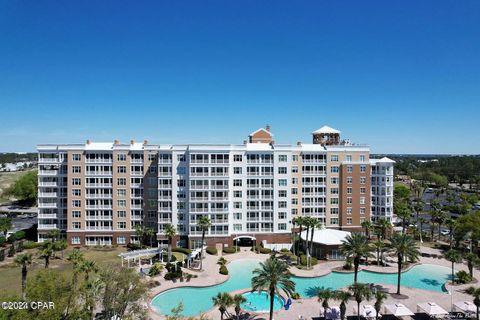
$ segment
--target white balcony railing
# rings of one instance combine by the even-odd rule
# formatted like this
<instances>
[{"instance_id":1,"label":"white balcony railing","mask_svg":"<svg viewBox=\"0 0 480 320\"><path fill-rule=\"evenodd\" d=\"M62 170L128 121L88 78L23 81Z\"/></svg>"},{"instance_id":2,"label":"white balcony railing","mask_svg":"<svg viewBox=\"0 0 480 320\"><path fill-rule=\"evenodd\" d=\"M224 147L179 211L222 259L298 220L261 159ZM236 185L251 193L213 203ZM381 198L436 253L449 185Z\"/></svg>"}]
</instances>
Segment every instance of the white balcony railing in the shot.
<instances>
[{"instance_id":1,"label":"white balcony railing","mask_svg":"<svg viewBox=\"0 0 480 320\"><path fill-rule=\"evenodd\" d=\"M57 229L57 224L38 224L38 229Z\"/></svg>"}]
</instances>

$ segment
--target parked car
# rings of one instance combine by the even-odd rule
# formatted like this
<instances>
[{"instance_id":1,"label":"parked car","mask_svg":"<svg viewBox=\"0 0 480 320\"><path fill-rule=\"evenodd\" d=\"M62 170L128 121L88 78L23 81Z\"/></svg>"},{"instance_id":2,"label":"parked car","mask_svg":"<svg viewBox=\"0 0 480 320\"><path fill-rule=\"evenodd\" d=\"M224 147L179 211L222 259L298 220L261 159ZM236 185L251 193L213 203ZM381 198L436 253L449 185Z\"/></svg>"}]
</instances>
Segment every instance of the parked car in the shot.
<instances>
[{"instance_id":1,"label":"parked car","mask_svg":"<svg viewBox=\"0 0 480 320\"><path fill-rule=\"evenodd\" d=\"M441 229L440 233L445 236L450 234L450 231L447 229Z\"/></svg>"}]
</instances>

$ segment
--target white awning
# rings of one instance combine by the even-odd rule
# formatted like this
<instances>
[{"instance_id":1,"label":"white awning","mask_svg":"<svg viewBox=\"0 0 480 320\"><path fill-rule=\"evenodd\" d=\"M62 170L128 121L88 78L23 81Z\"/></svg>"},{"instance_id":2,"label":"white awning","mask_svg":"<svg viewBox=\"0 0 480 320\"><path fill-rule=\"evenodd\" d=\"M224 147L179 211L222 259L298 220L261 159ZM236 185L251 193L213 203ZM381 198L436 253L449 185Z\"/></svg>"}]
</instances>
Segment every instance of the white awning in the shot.
<instances>
[{"instance_id":1,"label":"white awning","mask_svg":"<svg viewBox=\"0 0 480 320\"><path fill-rule=\"evenodd\" d=\"M419 312L423 312L431 316L447 315L449 311L447 311L435 303L433 302L429 302L425 303L417 304L417 311Z\"/></svg>"},{"instance_id":2,"label":"white awning","mask_svg":"<svg viewBox=\"0 0 480 320\"><path fill-rule=\"evenodd\" d=\"M238 240L243 238L244 239L256 240L257 239L253 236L245 235L242 235L238 236L232 239L234 240Z\"/></svg>"},{"instance_id":3,"label":"white awning","mask_svg":"<svg viewBox=\"0 0 480 320\"><path fill-rule=\"evenodd\" d=\"M375 308L371 305L361 305L360 308L360 316L364 317L365 318L375 318L376 316L376 312ZM381 317L381 315L379 312L379 317ZM358 311L356 310L355 310L356 312Z\"/></svg>"},{"instance_id":4,"label":"white awning","mask_svg":"<svg viewBox=\"0 0 480 320\"><path fill-rule=\"evenodd\" d=\"M324 228L320 229L315 229L313 240L314 243L326 245L341 245L343 240L352 233L340 230ZM307 232L302 230L301 237L304 240L306 240ZM312 231L310 230L308 237L310 241Z\"/></svg>"},{"instance_id":5,"label":"white awning","mask_svg":"<svg viewBox=\"0 0 480 320\"><path fill-rule=\"evenodd\" d=\"M404 305L400 303L396 303L396 304L385 305L385 314L391 314L397 317L409 316L413 316L414 314L413 312Z\"/></svg>"},{"instance_id":6,"label":"white awning","mask_svg":"<svg viewBox=\"0 0 480 320\"><path fill-rule=\"evenodd\" d=\"M476 308L475 304L469 301L464 301L460 302L456 302L454 305L455 309L459 310L466 313L476 313Z\"/></svg>"}]
</instances>

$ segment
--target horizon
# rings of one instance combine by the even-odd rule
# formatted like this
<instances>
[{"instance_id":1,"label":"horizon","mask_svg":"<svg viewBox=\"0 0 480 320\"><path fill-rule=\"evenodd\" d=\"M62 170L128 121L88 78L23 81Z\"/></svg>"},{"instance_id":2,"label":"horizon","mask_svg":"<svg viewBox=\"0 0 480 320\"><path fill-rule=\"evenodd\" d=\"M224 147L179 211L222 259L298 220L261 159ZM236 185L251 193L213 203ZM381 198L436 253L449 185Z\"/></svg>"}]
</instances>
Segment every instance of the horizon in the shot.
<instances>
[{"instance_id":1,"label":"horizon","mask_svg":"<svg viewBox=\"0 0 480 320\"><path fill-rule=\"evenodd\" d=\"M310 132L326 124L342 131L342 137L357 143L368 144L373 154L480 154L480 137L477 130L480 117L480 41L474 41L480 37L480 2L467 0L457 3L430 0L395 3L374 0L367 2L332 2L246 1L241 3L217 1L175 3L151 1L120 3L110 0L99 2L60 2L48 0L41 2L0 1L0 38L4 48L0 52L0 107L3 121L0 130L0 150L7 152L33 152L39 143L81 143L88 139L95 141L128 141L133 137L147 137L156 144L241 143L249 133L270 122L277 143L311 142Z\"/></svg>"}]
</instances>

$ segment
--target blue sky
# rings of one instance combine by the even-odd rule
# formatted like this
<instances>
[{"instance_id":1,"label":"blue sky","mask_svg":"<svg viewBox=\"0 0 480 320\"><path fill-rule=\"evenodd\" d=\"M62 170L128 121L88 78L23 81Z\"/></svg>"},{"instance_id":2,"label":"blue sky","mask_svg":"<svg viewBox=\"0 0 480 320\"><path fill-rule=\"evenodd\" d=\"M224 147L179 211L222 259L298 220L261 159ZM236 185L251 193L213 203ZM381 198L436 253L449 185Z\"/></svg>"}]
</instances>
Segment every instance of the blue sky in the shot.
<instances>
[{"instance_id":1,"label":"blue sky","mask_svg":"<svg viewBox=\"0 0 480 320\"><path fill-rule=\"evenodd\" d=\"M342 130L343 137L371 145L373 152L398 153L480 153L480 1L446 1L223 1L16 1L0 0L0 151L33 151L38 143L78 143L90 138L96 141L147 139L154 143L241 143L250 132L269 123L278 143L311 142L310 132L325 124Z\"/></svg>"}]
</instances>

